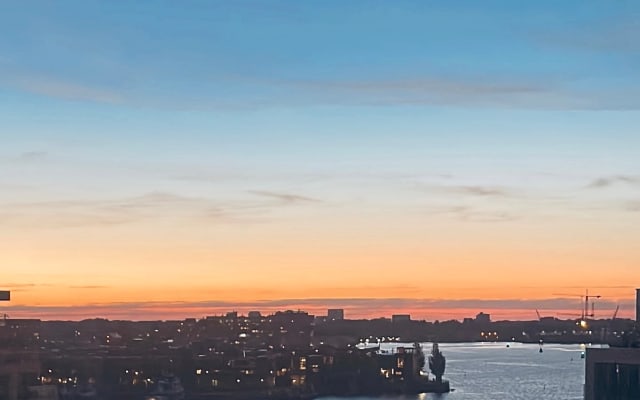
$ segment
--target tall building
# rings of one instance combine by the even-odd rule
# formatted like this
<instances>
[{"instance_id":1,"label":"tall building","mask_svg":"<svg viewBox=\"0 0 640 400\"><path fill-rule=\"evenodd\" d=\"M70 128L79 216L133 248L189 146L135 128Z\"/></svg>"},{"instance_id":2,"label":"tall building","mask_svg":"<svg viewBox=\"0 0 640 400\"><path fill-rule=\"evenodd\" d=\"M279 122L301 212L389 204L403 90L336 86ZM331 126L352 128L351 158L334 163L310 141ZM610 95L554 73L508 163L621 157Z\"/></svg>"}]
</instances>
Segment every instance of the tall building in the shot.
<instances>
[{"instance_id":1,"label":"tall building","mask_svg":"<svg viewBox=\"0 0 640 400\"><path fill-rule=\"evenodd\" d=\"M640 322L640 289L636 289L636 322Z\"/></svg>"},{"instance_id":2,"label":"tall building","mask_svg":"<svg viewBox=\"0 0 640 400\"><path fill-rule=\"evenodd\" d=\"M477 314L475 318L475 322L480 323L487 324L491 322L490 314L487 314L483 312L481 312Z\"/></svg>"},{"instance_id":3,"label":"tall building","mask_svg":"<svg viewBox=\"0 0 640 400\"><path fill-rule=\"evenodd\" d=\"M327 320L329 321L333 321L344 320L344 310L342 309L328 309Z\"/></svg>"}]
</instances>

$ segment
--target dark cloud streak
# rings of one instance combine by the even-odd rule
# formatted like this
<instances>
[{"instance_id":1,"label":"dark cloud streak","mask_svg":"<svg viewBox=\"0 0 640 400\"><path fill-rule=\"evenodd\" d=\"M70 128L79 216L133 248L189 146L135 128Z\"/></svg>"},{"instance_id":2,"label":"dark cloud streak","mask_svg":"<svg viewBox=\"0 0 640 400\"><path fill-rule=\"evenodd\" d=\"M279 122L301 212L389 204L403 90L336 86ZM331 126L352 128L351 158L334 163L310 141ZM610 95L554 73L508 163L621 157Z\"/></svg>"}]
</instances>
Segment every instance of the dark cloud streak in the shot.
<instances>
[{"instance_id":1,"label":"dark cloud streak","mask_svg":"<svg viewBox=\"0 0 640 400\"><path fill-rule=\"evenodd\" d=\"M37 306L13 305L7 308L14 313L40 314L44 320L49 315L66 315L73 319L78 317L135 315L158 318L162 315L181 313L186 316L206 314L211 315L234 309L244 312L253 309L268 312L285 309L327 310L326 308L344 308L354 314L370 313L374 309L381 317L400 310L423 310L425 314L435 310L489 310L506 311L531 310L532 320L536 309L549 313L575 310L576 318L579 314L582 305L579 299L573 298L525 299L455 299L449 300L437 299L377 298L293 298L289 299L265 300L238 303L229 301L163 302L164 301L146 302L94 303L63 306ZM604 317L619 304L622 309L633 309L633 300L624 300L620 303L601 299L597 304L597 311Z\"/></svg>"},{"instance_id":2,"label":"dark cloud streak","mask_svg":"<svg viewBox=\"0 0 640 400\"><path fill-rule=\"evenodd\" d=\"M628 184L633 185L640 184L640 178L635 176L621 175L616 175L618 176L601 177L594 180L586 186L589 188L597 189L598 188L606 188L612 186L616 184Z\"/></svg>"},{"instance_id":3,"label":"dark cloud streak","mask_svg":"<svg viewBox=\"0 0 640 400\"><path fill-rule=\"evenodd\" d=\"M305 196L294 194L276 192L260 190L252 190L248 192L256 195L273 199L277 200L283 203L289 204L298 203L316 203L321 202L321 200Z\"/></svg>"}]
</instances>

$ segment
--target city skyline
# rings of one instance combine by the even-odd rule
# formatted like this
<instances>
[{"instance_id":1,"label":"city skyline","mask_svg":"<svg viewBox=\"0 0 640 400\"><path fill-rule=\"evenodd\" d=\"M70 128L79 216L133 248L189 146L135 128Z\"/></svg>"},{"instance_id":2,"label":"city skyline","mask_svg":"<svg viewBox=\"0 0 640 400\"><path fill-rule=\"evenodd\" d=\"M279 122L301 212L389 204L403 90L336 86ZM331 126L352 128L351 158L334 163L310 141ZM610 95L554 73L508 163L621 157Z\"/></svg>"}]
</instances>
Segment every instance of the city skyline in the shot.
<instances>
[{"instance_id":1,"label":"city skyline","mask_svg":"<svg viewBox=\"0 0 640 400\"><path fill-rule=\"evenodd\" d=\"M3 271L0 288L12 290L12 301L0 309L12 316L73 317L94 315L138 318L143 315L196 317L235 309L344 308L348 316L383 316L406 311L419 319L437 316L470 317L481 311L510 318L535 319L535 309L554 311L580 310L579 299L554 294L582 294L586 288L603 295L595 310L607 318L620 303L620 317L632 317L634 288L640 286L640 162L640 49L638 43L640 6L633 2L539 2L515 5L505 1L438 3L422 2L188 2L128 3L71 1L33 6L17 2L0 4L0 22L6 32L0 39L0 262Z\"/></svg>"}]
</instances>

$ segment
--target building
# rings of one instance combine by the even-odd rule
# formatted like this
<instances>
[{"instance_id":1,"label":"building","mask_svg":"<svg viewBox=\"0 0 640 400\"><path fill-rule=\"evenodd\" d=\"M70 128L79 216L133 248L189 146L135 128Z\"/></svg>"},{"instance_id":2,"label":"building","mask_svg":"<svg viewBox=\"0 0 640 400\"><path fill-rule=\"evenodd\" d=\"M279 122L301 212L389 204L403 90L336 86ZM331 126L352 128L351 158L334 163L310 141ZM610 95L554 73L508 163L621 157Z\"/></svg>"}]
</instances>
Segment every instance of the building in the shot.
<instances>
[{"instance_id":1,"label":"building","mask_svg":"<svg viewBox=\"0 0 640 400\"><path fill-rule=\"evenodd\" d=\"M342 309L330 309L328 310L327 319L329 321L337 321L344 320L344 310Z\"/></svg>"},{"instance_id":2,"label":"building","mask_svg":"<svg viewBox=\"0 0 640 400\"><path fill-rule=\"evenodd\" d=\"M584 400L636 399L640 399L640 348L622 347L613 347L609 348L587 348L586 353Z\"/></svg>"},{"instance_id":3,"label":"building","mask_svg":"<svg viewBox=\"0 0 640 400\"><path fill-rule=\"evenodd\" d=\"M249 311L248 316L249 320L250 320L253 322L259 322L262 318L260 311Z\"/></svg>"},{"instance_id":4,"label":"building","mask_svg":"<svg viewBox=\"0 0 640 400\"><path fill-rule=\"evenodd\" d=\"M640 322L640 289L636 289L636 322Z\"/></svg>"},{"instance_id":5,"label":"building","mask_svg":"<svg viewBox=\"0 0 640 400\"><path fill-rule=\"evenodd\" d=\"M491 322L490 314L486 314L486 313L481 312L477 314L475 318L475 322L480 323L487 324Z\"/></svg>"},{"instance_id":6,"label":"building","mask_svg":"<svg viewBox=\"0 0 640 400\"><path fill-rule=\"evenodd\" d=\"M408 314L395 314L393 315L392 316L392 323L404 322L411 321L411 316Z\"/></svg>"},{"instance_id":7,"label":"building","mask_svg":"<svg viewBox=\"0 0 640 400\"><path fill-rule=\"evenodd\" d=\"M10 400L16 400L26 398L28 391L29 382L36 382L40 373L41 366L37 354L3 349L0 353L0 398Z\"/></svg>"},{"instance_id":8,"label":"building","mask_svg":"<svg viewBox=\"0 0 640 400\"><path fill-rule=\"evenodd\" d=\"M0 290L0 301L10 301L10 291L2 290ZM4 326L5 322L6 316L0 309L0 326Z\"/></svg>"},{"instance_id":9,"label":"building","mask_svg":"<svg viewBox=\"0 0 640 400\"><path fill-rule=\"evenodd\" d=\"M289 311L279 311L269 317L269 322L265 328L272 334L269 338L271 342L270 344L284 348L308 348L311 342L313 332L315 317L305 312L287 310Z\"/></svg>"}]
</instances>

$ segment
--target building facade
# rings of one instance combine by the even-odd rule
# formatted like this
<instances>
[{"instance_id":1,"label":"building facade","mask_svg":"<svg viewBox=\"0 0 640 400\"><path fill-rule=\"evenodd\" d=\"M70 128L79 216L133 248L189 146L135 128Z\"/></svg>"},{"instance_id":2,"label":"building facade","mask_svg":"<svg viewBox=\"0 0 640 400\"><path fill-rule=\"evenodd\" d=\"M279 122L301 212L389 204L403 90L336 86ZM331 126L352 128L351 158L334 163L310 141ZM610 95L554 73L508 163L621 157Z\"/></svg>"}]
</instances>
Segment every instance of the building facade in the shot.
<instances>
[{"instance_id":1,"label":"building facade","mask_svg":"<svg viewBox=\"0 0 640 400\"><path fill-rule=\"evenodd\" d=\"M640 348L613 347L611 348L588 348L586 352L585 382L584 391L584 400L625 400L640 399Z\"/></svg>"},{"instance_id":2,"label":"building facade","mask_svg":"<svg viewBox=\"0 0 640 400\"><path fill-rule=\"evenodd\" d=\"M640 289L636 289L636 322L640 322Z\"/></svg>"}]
</instances>

